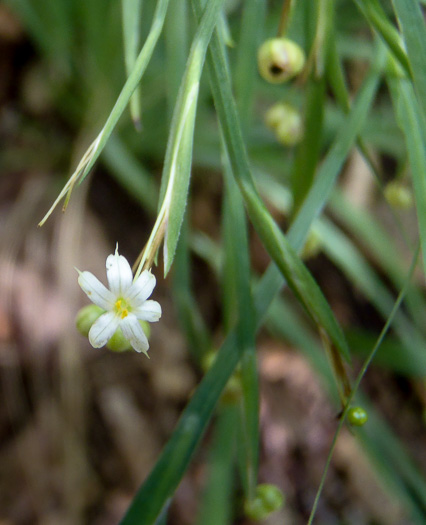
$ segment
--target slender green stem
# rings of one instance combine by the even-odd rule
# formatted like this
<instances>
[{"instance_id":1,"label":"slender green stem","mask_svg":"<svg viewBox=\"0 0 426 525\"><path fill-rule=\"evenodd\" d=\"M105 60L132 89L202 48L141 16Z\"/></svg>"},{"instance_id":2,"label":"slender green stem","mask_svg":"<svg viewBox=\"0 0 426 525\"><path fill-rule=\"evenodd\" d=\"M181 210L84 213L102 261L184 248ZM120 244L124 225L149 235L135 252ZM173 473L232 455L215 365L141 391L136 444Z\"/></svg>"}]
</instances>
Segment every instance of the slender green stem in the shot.
<instances>
[{"instance_id":1,"label":"slender green stem","mask_svg":"<svg viewBox=\"0 0 426 525\"><path fill-rule=\"evenodd\" d=\"M338 425L333 438L319 486L307 525L312 525L319 502L336 444L352 402L359 388L360 384L386 335L401 304L409 287L417 262L420 249L420 245L418 245L410 266L405 282L395 302L392 310L375 344L370 353L364 362L362 367L356 379L346 404L340 417Z\"/></svg>"},{"instance_id":2,"label":"slender green stem","mask_svg":"<svg viewBox=\"0 0 426 525\"><path fill-rule=\"evenodd\" d=\"M287 29L290 20L291 12L296 1L297 0L283 0L282 10L281 12L280 19L277 32L277 37L279 38L285 36Z\"/></svg>"}]
</instances>

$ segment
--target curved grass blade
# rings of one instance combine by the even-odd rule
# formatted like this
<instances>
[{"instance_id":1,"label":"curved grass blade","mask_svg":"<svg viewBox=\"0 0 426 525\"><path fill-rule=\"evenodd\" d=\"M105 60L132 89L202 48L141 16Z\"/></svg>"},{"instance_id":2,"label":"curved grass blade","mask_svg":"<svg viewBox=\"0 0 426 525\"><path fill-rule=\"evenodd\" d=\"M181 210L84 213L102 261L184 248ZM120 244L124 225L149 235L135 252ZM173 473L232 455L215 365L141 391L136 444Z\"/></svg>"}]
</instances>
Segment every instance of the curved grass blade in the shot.
<instances>
[{"instance_id":1,"label":"curved grass blade","mask_svg":"<svg viewBox=\"0 0 426 525\"><path fill-rule=\"evenodd\" d=\"M190 176L194 127L200 80L207 48L211 35L219 17L221 8L224 0L212 0L207 5L192 43L185 73L183 78L174 111L167 148L162 180L162 194L164 195L158 216L142 258L135 275L136 278L145 266L150 267L161 242L165 235L164 250L164 276L169 272L175 253L186 205Z\"/></svg>"},{"instance_id":2,"label":"curved grass blade","mask_svg":"<svg viewBox=\"0 0 426 525\"><path fill-rule=\"evenodd\" d=\"M329 306L317 284L271 216L255 189L242 136L235 104L232 93L230 77L225 56L223 42L214 34L210 46L209 68L211 75L211 85L217 111L233 172L242 194L251 220L270 255L287 281L290 287L316 324L322 327L338 350L345 358L349 360L349 352L342 332ZM194 0L194 6L197 16L201 16L201 5Z\"/></svg>"},{"instance_id":3,"label":"curved grass blade","mask_svg":"<svg viewBox=\"0 0 426 525\"><path fill-rule=\"evenodd\" d=\"M406 52L402 43L401 37L394 25L390 22L378 0L355 0L356 5L364 15L370 24L384 40L407 74L411 75L410 65Z\"/></svg>"},{"instance_id":4,"label":"curved grass blade","mask_svg":"<svg viewBox=\"0 0 426 525\"><path fill-rule=\"evenodd\" d=\"M149 62L162 30L169 0L159 0L156 7L150 32L140 53L136 61L135 65L122 90L104 126L101 131L83 156L77 168L71 176L49 210L39 224L39 227L43 225L61 200L67 195L65 203L67 203L72 190L75 184L82 182L89 172L98 158L128 103L130 98L138 85Z\"/></svg>"}]
</instances>

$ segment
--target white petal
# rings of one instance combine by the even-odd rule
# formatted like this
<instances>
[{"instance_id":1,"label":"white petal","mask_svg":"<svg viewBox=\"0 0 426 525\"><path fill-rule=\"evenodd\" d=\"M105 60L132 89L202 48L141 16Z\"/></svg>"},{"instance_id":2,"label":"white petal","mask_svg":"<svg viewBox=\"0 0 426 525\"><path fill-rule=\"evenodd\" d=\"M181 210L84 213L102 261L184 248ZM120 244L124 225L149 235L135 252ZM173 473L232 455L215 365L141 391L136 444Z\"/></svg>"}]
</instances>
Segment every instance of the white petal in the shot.
<instances>
[{"instance_id":1,"label":"white petal","mask_svg":"<svg viewBox=\"0 0 426 525\"><path fill-rule=\"evenodd\" d=\"M135 314L138 319L151 322L155 322L159 320L162 314L162 310L160 305L157 301L149 300L137 307L133 309L133 313Z\"/></svg>"},{"instance_id":2,"label":"white petal","mask_svg":"<svg viewBox=\"0 0 426 525\"><path fill-rule=\"evenodd\" d=\"M115 300L114 296L91 272L86 271L82 272L79 272L78 282L83 291L84 291L92 302L105 310L109 310L113 308Z\"/></svg>"},{"instance_id":3,"label":"white petal","mask_svg":"<svg viewBox=\"0 0 426 525\"><path fill-rule=\"evenodd\" d=\"M89 332L89 340L91 344L94 348L99 348L105 345L108 341L113 335L118 327L120 323L120 318L113 312L108 312L100 316L92 326Z\"/></svg>"},{"instance_id":4,"label":"white petal","mask_svg":"<svg viewBox=\"0 0 426 525\"><path fill-rule=\"evenodd\" d=\"M126 298L134 308L140 305L151 295L154 288L156 284L156 279L154 275L148 270L144 270L138 279L133 283L131 287L126 294Z\"/></svg>"},{"instance_id":5,"label":"white petal","mask_svg":"<svg viewBox=\"0 0 426 525\"><path fill-rule=\"evenodd\" d=\"M126 258L118 254L118 247L114 254L108 255L106 262L107 277L110 289L116 297L122 296L132 284L133 276L131 268Z\"/></svg>"},{"instance_id":6,"label":"white petal","mask_svg":"<svg viewBox=\"0 0 426 525\"><path fill-rule=\"evenodd\" d=\"M135 315L130 314L120 322L120 326L125 337L128 339L132 346L136 351L145 353L147 356L147 351L149 347L149 344L146 336Z\"/></svg>"}]
</instances>

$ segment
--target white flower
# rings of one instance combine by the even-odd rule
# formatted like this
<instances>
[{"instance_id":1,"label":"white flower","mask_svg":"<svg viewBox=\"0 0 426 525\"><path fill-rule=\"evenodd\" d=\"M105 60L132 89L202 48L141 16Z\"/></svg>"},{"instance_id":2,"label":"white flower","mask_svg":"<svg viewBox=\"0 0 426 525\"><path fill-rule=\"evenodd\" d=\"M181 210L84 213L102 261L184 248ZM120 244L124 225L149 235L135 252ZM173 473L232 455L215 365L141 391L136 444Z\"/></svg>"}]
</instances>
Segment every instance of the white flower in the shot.
<instances>
[{"instance_id":1,"label":"white flower","mask_svg":"<svg viewBox=\"0 0 426 525\"><path fill-rule=\"evenodd\" d=\"M88 335L91 345L96 348L103 347L120 327L125 337L136 351L147 354L149 344L146 336L138 320L153 322L158 321L162 313L160 304L152 300L147 300L151 295L156 283L156 278L147 270L143 271L139 277L133 282L133 275L130 265L124 256L119 255L117 246L115 253L108 256L106 262L107 277L110 289L106 288L93 274L87 271L79 272L78 283L93 303L106 311L93 324Z\"/></svg>"}]
</instances>

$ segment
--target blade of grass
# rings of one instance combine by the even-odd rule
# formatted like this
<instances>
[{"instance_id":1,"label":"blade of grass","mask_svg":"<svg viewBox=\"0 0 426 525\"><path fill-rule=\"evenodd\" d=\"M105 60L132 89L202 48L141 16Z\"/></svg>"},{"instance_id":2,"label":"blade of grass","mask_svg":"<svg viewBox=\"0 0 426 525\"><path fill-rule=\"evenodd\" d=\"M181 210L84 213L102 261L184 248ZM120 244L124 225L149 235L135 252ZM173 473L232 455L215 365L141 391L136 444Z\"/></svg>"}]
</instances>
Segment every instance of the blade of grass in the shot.
<instances>
[{"instance_id":1,"label":"blade of grass","mask_svg":"<svg viewBox=\"0 0 426 525\"><path fill-rule=\"evenodd\" d=\"M355 0L355 3L371 25L383 39L408 75L411 75L410 65L406 52L402 43L401 37L394 25L390 22L385 12L381 6L378 0Z\"/></svg>"},{"instance_id":2,"label":"blade of grass","mask_svg":"<svg viewBox=\"0 0 426 525\"><path fill-rule=\"evenodd\" d=\"M392 0L392 2L405 43L416 92L418 97L418 101L422 111L423 119L423 126L426 121L426 28L423 14L418 2L414 0Z\"/></svg>"},{"instance_id":3,"label":"blade of grass","mask_svg":"<svg viewBox=\"0 0 426 525\"><path fill-rule=\"evenodd\" d=\"M216 32L213 36L209 49L211 53L208 62L211 75L211 85L216 108L227 148L233 173L244 199L251 220L269 253L287 281L292 290L317 324L322 327L338 350L348 360L349 354L343 334L324 296L309 272L301 261L259 197L254 185L242 136L235 104L232 94L230 78L224 51L224 46ZM193 5L198 18L201 14L201 7L200 2L194 0Z\"/></svg>"},{"instance_id":4,"label":"blade of grass","mask_svg":"<svg viewBox=\"0 0 426 525\"><path fill-rule=\"evenodd\" d=\"M165 31L164 35L166 47L166 73L167 79L166 88L168 109L170 120L173 113L173 108L175 104L178 93L181 80L185 69L185 65L188 54L188 32L187 9L187 0L182 0L178 2L175 1L171 3L166 20Z\"/></svg>"},{"instance_id":5,"label":"blade of grass","mask_svg":"<svg viewBox=\"0 0 426 525\"><path fill-rule=\"evenodd\" d=\"M208 424L216 404L226 384L233 372L239 360L240 355L237 350L239 346L235 334L231 334L221 348L213 364L204 377L181 416L176 428L152 471L137 493L121 523L123 525L151 525L155 520L168 500L172 496L178 485Z\"/></svg>"},{"instance_id":6,"label":"blade of grass","mask_svg":"<svg viewBox=\"0 0 426 525\"><path fill-rule=\"evenodd\" d=\"M131 73L135 64L137 57L139 45L140 26L140 22L143 0L122 0L122 12L123 34L124 48L125 64L127 75ZM141 112L140 87L138 85L130 99L130 111L132 119L136 129L139 130L141 126Z\"/></svg>"},{"instance_id":7,"label":"blade of grass","mask_svg":"<svg viewBox=\"0 0 426 525\"><path fill-rule=\"evenodd\" d=\"M150 32L138 57L134 68L127 80L103 128L86 152L75 171L70 178L49 210L39 224L41 227L51 214L59 202L67 195L68 195L65 205L74 186L77 182L81 183L90 171L103 149L124 110L128 103L131 96L138 85L149 62L162 30L169 0L159 0L154 15Z\"/></svg>"},{"instance_id":8,"label":"blade of grass","mask_svg":"<svg viewBox=\"0 0 426 525\"><path fill-rule=\"evenodd\" d=\"M418 103L414 94L414 90L410 82L403 78L389 77L388 82L398 123L404 135L411 169L417 213L423 259L423 268L425 276L426 274L426 162L426 147L425 143L426 131L423 125L423 121Z\"/></svg>"},{"instance_id":9,"label":"blade of grass","mask_svg":"<svg viewBox=\"0 0 426 525\"><path fill-rule=\"evenodd\" d=\"M203 492L201 507L196 521L196 525L224 525L231 524L232 510L232 498L233 494L232 483L234 465L233 460L235 445L236 423L238 420L238 409L234 404L222 406L215 425L215 430L210 450L210 458L208 468L209 476L207 484Z\"/></svg>"},{"instance_id":10,"label":"blade of grass","mask_svg":"<svg viewBox=\"0 0 426 525\"><path fill-rule=\"evenodd\" d=\"M224 0L211 0L206 7L191 46L190 53L175 108L170 130L163 172L161 194L164 195L158 216L135 275L136 278L145 266L150 267L160 244L164 236L164 276L169 272L174 257L187 200L190 176L194 127L200 80L208 44L219 15Z\"/></svg>"},{"instance_id":11,"label":"blade of grass","mask_svg":"<svg viewBox=\"0 0 426 525\"><path fill-rule=\"evenodd\" d=\"M316 74L310 76L306 90L306 95L304 125L305 130L303 140L297 149L291 177L292 192L294 197L294 213L296 213L307 194L313 182L315 173L318 163L322 144L323 120L325 104L325 77L316 78Z\"/></svg>"},{"instance_id":12,"label":"blade of grass","mask_svg":"<svg viewBox=\"0 0 426 525\"><path fill-rule=\"evenodd\" d=\"M242 423L243 445L244 451L242 465L242 480L246 499L254 499L257 480L259 440L259 392L255 346L255 330L253 302L250 285L251 280L248 235L243 202L237 186L233 178L229 161L224 150L223 157L225 188L224 210L225 266L225 282L232 291L230 295L227 289L225 297L234 303L227 305L228 316L236 318L236 329L242 356L240 364L241 368L241 378L243 390L242 407ZM225 324L230 325L229 321Z\"/></svg>"},{"instance_id":13,"label":"blade of grass","mask_svg":"<svg viewBox=\"0 0 426 525\"><path fill-rule=\"evenodd\" d=\"M242 124L242 129L245 130L250 118L251 109L253 101L253 93L257 72L253 65L256 61L256 56L265 17L266 5L263 0L247 0L244 4L237 50L237 59L234 76L234 82L237 102Z\"/></svg>"}]
</instances>

